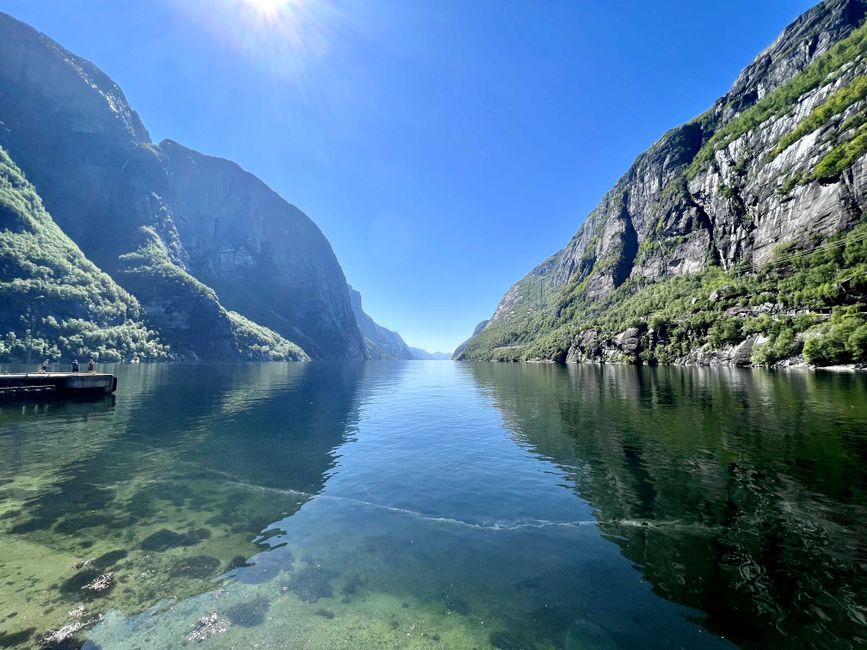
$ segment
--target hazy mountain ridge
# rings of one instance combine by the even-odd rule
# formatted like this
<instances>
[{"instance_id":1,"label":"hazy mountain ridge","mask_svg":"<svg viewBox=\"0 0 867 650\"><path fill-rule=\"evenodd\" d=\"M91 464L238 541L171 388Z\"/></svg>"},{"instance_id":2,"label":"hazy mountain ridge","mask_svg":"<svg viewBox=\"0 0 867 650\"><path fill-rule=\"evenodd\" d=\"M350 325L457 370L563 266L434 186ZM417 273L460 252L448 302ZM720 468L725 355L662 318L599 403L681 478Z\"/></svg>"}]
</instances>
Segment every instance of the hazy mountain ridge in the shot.
<instances>
[{"instance_id":1,"label":"hazy mountain ridge","mask_svg":"<svg viewBox=\"0 0 867 650\"><path fill-rule=\"evenodd\" d=\"M200 154L169 141L155 145L119 87L93 65L22 23L0 12L0 143L34 186L59 227L79 246L85 255L137 298L146 324L155 330L173 358L218 359L283 358L303 355L289 340L297 342L314 358L364 359L365 346L352 312L346 280L328 241L308 217L234 163Z\"/></svg>"},{"instance_id":2,"label":"hazy mountain ridge","mask_svg":"<svg viewBox=\"0 0 867 650\"><path fill-rule=\"evenodd\" d=\"M668 133L643 154L591 212L569 244L508 290L488 324L456 352L456 358L470 359L714 363L773 363L803 354L815 361L862 361L867 354L855 332L867 328L863 316L866 291L859 224L867 201L867 54L864 0L829 0L802 15L738 77L731 90L706 113ZM798 248L799 261L821 242L837 252L828 259L810 258L817 272L810 276L779 249L780 245ZM838 352L821 355L810 349L831 346ZM829 242L846 234L846 241Z\"/></svg>"},{"instance_id":3,"label":"hazy mountain ridge","mask_svg":"<svg viewBox=\"0 0 867 650\"><path fill-rule=\"evenodd\" d=\"M410 349L415 359L419 360L442 361L451 360L453 354L442 352L429 352L420 348L410 346Z\"/></svg>"},{"instance_id":4,"label":"hazy mountain ridge","mask_svg":"<svg viewBox=\"0 0 867 650\"><path fill-rule=\"evenodd\" d=\"M368 357L377 360L392 360L396 359L409 360L446 360L451 358L450 354L438 352L428 352L420 348L409 346L398 332L386 328L378 324L364 311L361 293L349 286L352 303L352 307L359 327L365 339Z\"/></svg>"},{"instance_id":5,"label":"hazy mountain ridge","mask_svg":"<svg viewBox=\"0 0 867 650\"><path fill-rule=\"evenodd\" d=\"M363 309L361 293L349 286L352 308L360 330L365 339L369 359L412 359L416 358L412 351L399 334L376 323Z\"/></svg>"}]
</instances>

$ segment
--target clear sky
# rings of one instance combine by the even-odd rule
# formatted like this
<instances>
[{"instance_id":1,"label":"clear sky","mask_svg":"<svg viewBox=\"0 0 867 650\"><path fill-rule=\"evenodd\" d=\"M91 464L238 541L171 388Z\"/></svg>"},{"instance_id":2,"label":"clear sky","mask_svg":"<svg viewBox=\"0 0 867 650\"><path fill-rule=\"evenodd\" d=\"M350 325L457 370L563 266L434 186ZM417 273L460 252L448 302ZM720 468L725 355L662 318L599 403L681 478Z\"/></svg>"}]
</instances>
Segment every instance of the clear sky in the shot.
<instances>
[{"instance_id":1,"label":"clear sky","mask_svg":"<svg viewBox=\"0 0 867 650\"><path fill-rule=\"evenodd\" d=\"M367 0L0 0L0 9L26 22L103 68L121 87L156 141L167 137L206 153L235 160L308 213L330 240L349 282L363 293L366 311L383 325L400 332L410 345L450 352L481 320L489 317L503 293L540 261L565 245L588 213L633 160L666 130L699 114L729 87L739 71L811 2L800 0L673 0L669 2L581 0Z\"/></svg>"}]
</instances>

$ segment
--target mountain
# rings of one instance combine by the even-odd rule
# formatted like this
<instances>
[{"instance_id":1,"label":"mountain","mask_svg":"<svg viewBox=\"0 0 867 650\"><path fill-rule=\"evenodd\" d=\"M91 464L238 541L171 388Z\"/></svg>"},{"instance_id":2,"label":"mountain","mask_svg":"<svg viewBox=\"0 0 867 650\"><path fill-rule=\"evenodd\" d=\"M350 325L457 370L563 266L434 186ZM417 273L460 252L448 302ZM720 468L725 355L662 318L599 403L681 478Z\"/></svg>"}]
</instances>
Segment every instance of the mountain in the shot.
<instances>
[{"instance_id":1,"label":"mountain","mask_svg":"<svg viewBox=\"0 0 867 650\"><path fill-rule=\"evenodd\" d=\"M459 360L463 359L465 351L470 344L474 337L480 334L487 326L490 321L486 319L477 324L473 331L471 337L463 342L457 347L452 356L452 359Z\"/></svg>"},{"instance_id":2,"label":"mountain","mask_svg":"<svg viewBox=\"0 0 867 650\"><path fill-rule=\"evenodd\" d=\"M827 0L799 17L739 75L731 89L704 114L670 131L639 157L584 221L567 246L537 266L505 294L490 321L455 354L460 359L589 361L750 365L805 361L820 365L867 361L867 226L864 215L867 192L867 48L866 0Z\"/></svg>"},{"instance_id":3,"label":"mountain","mask_svg":"<svg viewBox=\"0 0 867 650\"><path fill-rule=\"evenodd\" d=\"M3 307L0 311L0 359L13 358L41 362L44 353L58 356L61 348L80 341L91 350L118 353L114 360L139 354L157 358L165 356L165 350L156 337L142 322L140 307L135 299L89 261L69 238L65 236L46 212L36 192L4 150L0 147L0 303Z\"/></svg>"},{"instance_id":4,"label":"mountain","mask_svg":"<svg viewBox=\"0 0 867 650\"><path fill-rule=\"evenodd\" d=\"M69 52L49 38L5 14L0 14L0 145L29 180L58 227L72 239L83 254L137 300L144 323L157 334L173 358L206 359L284 358L290 340L313 358L365 359L365 344L354 318L345 277L327 239L304 213L281 198L257 178L229 161L200 154L168 140L155 144L118 86L93 64ZM5 319L18 316L4 305Z\"/></svg>"},{"instance_id":5,"label":"mountain","mask_svg":"<svg viewBox=\"0 0 867 650\"><path fill-rule=\"evenodd\" d=\"M436 352L429 352L420 348L409 346L415 360L427 360L440 361L451 360L452 356L452 353Z\"/></svg>"},{"instance_id":6,"label":"mountain","mask_svg":"<svg viewBox=\"0 0 867 650\"><path fill-rule=\"evenodd\" d=\"M360 330L364 336L367 349L368 358L377 360L388 359L419 360L447 360L451 358L450 354L439 352L431 353L419 348L408 346L399 333L383 327L375 322L363 309L362 298L359 292L349 287L352 303L352 307Z\"/></svg>"},{"instance_id":7,"label":"mountain","mask_svg":"<svg viewBox=\"0 0 867 650\"><path fill-rule=\"evenodd\" d=\"M91 262L61 230L46 211L39 196L5 151L0 147L0 306L0 360L40 361L44 358L85 358L92 355L109 362L139 357L149 359L169 359L170 349L161 343L157 333L147 328L139 302ZM222 310L217 316L226 321L231 338L221 343L229 349L247 349L251 358L298 360L307 358L302 350L271 331L251 323L238 314Z\"/></svg>"},{"instance_id":8,"label":"mountain","mask_svg":"<svg viewBox=\"0 0 867 650\"><path fill-rule=\"evenodd\" d=\"M386 359L416 359L412 351L397 332L385 328L376 323L363 309L361 293L349 287L352 308L359 328L365 340L368 358L377 360Z\"/></svg>"}]
</instances>

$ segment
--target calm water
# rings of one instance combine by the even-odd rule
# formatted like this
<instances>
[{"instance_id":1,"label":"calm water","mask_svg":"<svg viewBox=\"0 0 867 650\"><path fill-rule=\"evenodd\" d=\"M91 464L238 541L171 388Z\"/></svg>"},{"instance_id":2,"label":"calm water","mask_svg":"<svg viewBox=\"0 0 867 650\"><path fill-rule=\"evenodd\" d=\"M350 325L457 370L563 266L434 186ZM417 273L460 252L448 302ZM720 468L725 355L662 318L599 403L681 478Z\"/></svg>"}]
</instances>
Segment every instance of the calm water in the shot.
<instances>
[{"instance_id":1,"label":"calm water","mask_svg":"<svg viewBox=\"0 0 867 650\"><path fill-rule=\"evenodd\" d=\"M382 362L363 364L140 365L117 368L120 389L115 398L90 402L0 406L0 647L35 647L41 634L81 617L80 605L104 618L86 633L88 648L172 648L198 645L187 640L198 618L214 612L224 632L200 642L203 648L530 648L855 647L867 643L867 376L737 370ZM115 573L110 593L84 598L81 587L105 571Z\"/></svg>"}]
</instances>

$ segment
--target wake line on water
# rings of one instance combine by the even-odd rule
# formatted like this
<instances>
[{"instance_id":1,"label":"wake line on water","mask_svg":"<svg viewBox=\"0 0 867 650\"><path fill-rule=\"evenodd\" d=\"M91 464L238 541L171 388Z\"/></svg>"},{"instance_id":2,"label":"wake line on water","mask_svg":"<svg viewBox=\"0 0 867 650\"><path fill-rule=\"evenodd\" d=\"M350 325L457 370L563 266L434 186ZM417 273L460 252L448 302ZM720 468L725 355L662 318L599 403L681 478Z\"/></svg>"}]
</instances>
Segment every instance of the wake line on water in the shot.
<instances>
[{"instance_id":1,"label":"wake line on water","mask_svg":"<svg viewBox=\"0 0 867 650\"><path fill-rule=\"evenodd\" d=\"M664 521L640 519L627 519L555 521L534 519L505 522L479 523L447 517L432 515L410 509L391 506L349 497L311 493L297 490L276 488L249 483L222 471L208 469L213 473L228 479L235 485L252 490L302 497L311 501L324 500L363 506L410 516L422 520L493 532L509 532L524 529L563 528L577 528L611 526L627 528L664 529L695 529L707 532L715 528L699 524L683 522L679 520L670 520Z\"/></svg>"}]
</instances>

